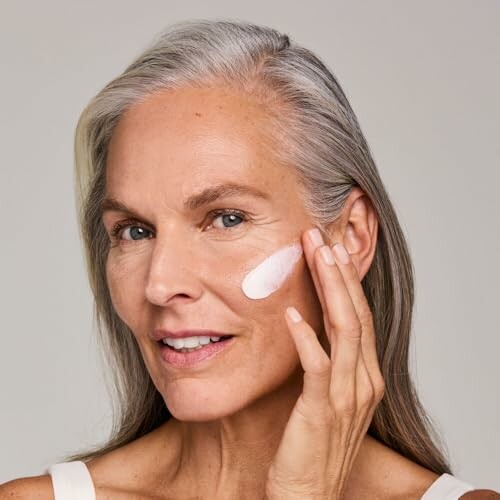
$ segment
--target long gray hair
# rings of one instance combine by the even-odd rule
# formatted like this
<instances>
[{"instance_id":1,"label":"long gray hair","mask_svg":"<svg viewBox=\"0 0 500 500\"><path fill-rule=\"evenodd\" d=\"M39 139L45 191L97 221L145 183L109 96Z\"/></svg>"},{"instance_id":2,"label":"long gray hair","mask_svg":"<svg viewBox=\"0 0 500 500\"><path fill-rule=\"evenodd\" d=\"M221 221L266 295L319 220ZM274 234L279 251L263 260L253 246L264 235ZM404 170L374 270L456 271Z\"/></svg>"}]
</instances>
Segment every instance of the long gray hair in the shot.
<instances>
[{"instance_id":1,"label":"long gray hair","mask_svg":"<svg viewBox=\"0 0 500 500\"><path fill-rule=\"evenodd\" d=\"M75 139L75 181L77 207L90 284L95 300L95 318L104 360L108 363L112 377L113 426L110 436L105 443L63 458L67 460L88 460L122 446L155 429L171 417L162 397L153 384L132 332L120 319L113 307L104 271L110 241L102 224L100 207L105 191L105 172L108 143L118 120L130 106L143 100L153 93L188 85L202 87L221 83L255 96L264 105L269 116L269 131L276 145L272 152L280 162L296 170L302 186L304 203L318 226L323 229L338 217L345 201L353 187L359 186L371 201L377 213L379 227L376 251L371 266L361 283L370 305L376 330L378 358L385 384L385 394L374 415L368 434L414 462L438 474L452 473L439 437L419 400L409 374L408 361L414 294L413 268L405 238L356 117L336 78L323 62L309 50L294 43L287 35L270 28L245 22L226 20L189 20L169 26L123 72L104 87L83 110L77 125Z\"/></svg>"}]
</instances>

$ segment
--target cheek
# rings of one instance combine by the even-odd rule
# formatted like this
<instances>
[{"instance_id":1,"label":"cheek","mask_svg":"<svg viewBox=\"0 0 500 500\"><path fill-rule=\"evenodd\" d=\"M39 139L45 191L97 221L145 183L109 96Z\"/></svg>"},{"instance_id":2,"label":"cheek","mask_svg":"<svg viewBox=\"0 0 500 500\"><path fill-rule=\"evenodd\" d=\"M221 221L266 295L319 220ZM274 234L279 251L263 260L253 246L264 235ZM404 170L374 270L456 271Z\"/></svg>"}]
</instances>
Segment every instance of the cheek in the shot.
<instances>
[{"instance_id":1,"label":"cheek","mask_svg":"<svg viewBox=\"0 0 500 500\"><path fill-rule=\"evenodd\" d=\"M308 272L307 264L304 258L302 244L298 242L280 248L249 268L239 270L231 284L231 296L228 289L226 296L230 300L236 311L247 320L247 329L251 331L259 331L267 341L280 342L283 346L289 339L288 329L284 315L286 305L295 305L304 312L301 306L306 306L309 310L309 304L304 300L304 296L308 294L309 290L305 289L304 274ZM234 294L234 286L240 287L239 293Z\"/></svg>"},{"instance_id":2,"label":"cheek","mask_svg":"<svg viewBox=\"0 0 500 500\"><path fill-rule=\"evenodd\" d=\"M241 289L246 298L252 300L244 301L249 310L245 315L253 325L255 331L260 333L256 335L251 349L256 349L251 354L253 359L265 366L269 366L269 356L273 357L273 369L280 367L286 371L296 364L296 349L287 327L284 312L286 305L294 304L303 312L309 312L308 292L304 276L308 270L303 254L302 244L295 243L278 249L244 274L241 280Z\"/></svg>"},{"instance_id":3,"label":"cheek","mask_svg":"<svg viewBox=\"0 0 500 500\"><path fill-rule=\"evenodd\" d=\"M304 318L318 335L322 335L323 327L323 313L318 295L308 266L303 254L303 249L301 243L294 243L276 251L244 274L241 283L241 290L246 297L252 300L247 303L252 315L263 319L264 324L260 323L257 327L273 333L267 336L268 342L272 342L273 352L281 351L285 358L291 339L284 316L285 306L292 305L298 308ZM267 299L260 301L256 299ZM295 351L294 345L291 349Z\"/></svg>"},{"instance_id":4,"label":"cheek","mask_svg":"<svg viewBox=\"0 0 500 500\"><path fill-rule=\"evenodd\" d=\"M113 254L111 249L106 262L106 277L112 302L117 313L124 322L130 326L127 316L131 314L135 316L134 309L134 304L138 304L140 300L139 294L141 293L141 283L143 283L143 275L145 268L143 264L143 259L128 255L119 255Z\"/></svg>"}]
</instances>

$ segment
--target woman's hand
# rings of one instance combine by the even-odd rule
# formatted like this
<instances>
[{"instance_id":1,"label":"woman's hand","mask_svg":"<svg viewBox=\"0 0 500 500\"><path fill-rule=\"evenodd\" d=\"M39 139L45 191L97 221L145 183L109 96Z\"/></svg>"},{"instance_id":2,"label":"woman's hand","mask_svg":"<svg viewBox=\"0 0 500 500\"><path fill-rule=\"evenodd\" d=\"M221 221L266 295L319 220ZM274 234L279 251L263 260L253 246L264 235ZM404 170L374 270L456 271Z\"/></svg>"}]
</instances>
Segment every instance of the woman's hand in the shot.
<instances>
[{"instance_id":1,"label":"woman's hand","mask_svg":"<svg viewBox=\"0 0 500 500\"><path fill-rule=\"evenodd\" d=\"M307 322L299 317L297 323L286 315L288 325L297 349L304 372L303 391L296 403L284 431L281 442L269 470L266 486L266 495L269 500L342 500L352 465L371 422L374 411L384 394L385 386L376 355L375 335L371 311L362 288L356 268L344 248L339 245L333 246L335 264L329 265L322 259L322 251L329 246L317 247L312 243L307 232L303 242L305 256L322 305L324 325L331 347L330 358L324 351L315 332Z\"/></svg>"}]
</instances>

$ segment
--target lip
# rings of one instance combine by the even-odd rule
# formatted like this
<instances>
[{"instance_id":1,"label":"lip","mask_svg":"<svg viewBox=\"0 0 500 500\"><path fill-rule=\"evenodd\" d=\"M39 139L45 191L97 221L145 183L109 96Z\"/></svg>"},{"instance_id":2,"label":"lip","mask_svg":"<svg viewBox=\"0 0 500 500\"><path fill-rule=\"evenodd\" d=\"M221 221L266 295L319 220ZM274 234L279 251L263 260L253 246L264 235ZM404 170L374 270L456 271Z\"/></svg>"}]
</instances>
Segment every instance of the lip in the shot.
<instances>
[{"instance_id":1,"label":"lip","mask_svg":"<svg viewBox=\"0 0 500 500\"><path fill-rule=\"evenodd\" d=\"M205 366L218 355L233 345L236 339L234 336L226 340L220 341L214 343L210 342L210 343L195 351L182 353L183 352L178 352L159 342L159 350L160 356L163 362L168 365L177 368L203 367Z\"/></svg>"},{"instance_id":2,"label":"lip","mask_svg":"<svg viewBox=\"0 0 500 500\"><path fill-rule=\"evenodd\" d=\"M216 336L220 337L233 335L229 333L224 333L206 329L188 329L175 331L171 331L167 329L155 329L152 334L152 338L157 341L161 341L162 339L167 337L172 338L183 338L195 336Z\"/></svg>"}]
</instances>

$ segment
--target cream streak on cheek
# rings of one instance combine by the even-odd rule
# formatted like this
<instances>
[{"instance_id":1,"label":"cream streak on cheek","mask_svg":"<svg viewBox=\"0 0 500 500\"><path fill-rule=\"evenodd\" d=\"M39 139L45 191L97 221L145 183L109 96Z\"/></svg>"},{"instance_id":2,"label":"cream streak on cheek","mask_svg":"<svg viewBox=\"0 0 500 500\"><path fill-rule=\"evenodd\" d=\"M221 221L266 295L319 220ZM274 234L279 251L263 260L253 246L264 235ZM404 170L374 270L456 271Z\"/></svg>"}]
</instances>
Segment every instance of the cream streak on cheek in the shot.
<instances>
[{"instance_id":1,"label":"cream streak on cheek","mask_svg":"<svg viewBox=\"0 0 500 500\"><path fill-rule=\"evenodd\" d=\"M295 244L287 246L277 251L268 257L246 275L242 282L241 286L242 290L247 297L251 299L259 299L267 297L281 286L292 271L295 264L300 258L303 252L301 243L295 243Z\"/></svg>"}]
</instances>

